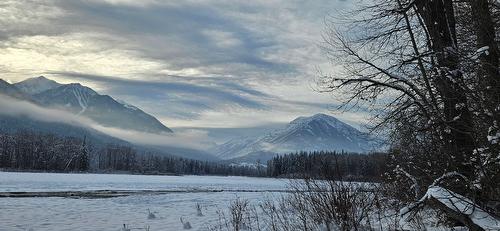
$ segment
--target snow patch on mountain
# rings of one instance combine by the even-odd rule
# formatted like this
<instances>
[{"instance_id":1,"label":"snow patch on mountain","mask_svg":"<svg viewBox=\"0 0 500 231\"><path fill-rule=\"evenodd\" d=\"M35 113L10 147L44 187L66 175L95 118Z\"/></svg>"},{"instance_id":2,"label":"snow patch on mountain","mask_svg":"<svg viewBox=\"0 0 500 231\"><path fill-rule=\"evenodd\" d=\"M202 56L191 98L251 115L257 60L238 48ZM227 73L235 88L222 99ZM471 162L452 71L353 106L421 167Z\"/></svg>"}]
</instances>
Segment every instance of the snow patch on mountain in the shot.
<instances>
[{"instance_id":1,"label":"snow patch on mountain","mask_svg":"<svg viewBox=\"0 0 500 231\"><path fill-rule=\"evenodd\" d=\"M127 108L135 111L140 110L140 109L122 100L114 99L119 103L123 105L123 106Z\"/></svg>"},{"instance_id":2,"label":"snow patch on mountain","mask_svg":"<svg viewBox=\"0 0 500 231\"><path fill-rule=\"evenodd\" d=\"M81 84L69 84L67 89L66 90L71 92L74 96L77 99L78 103L82 109L81 110L81 111L77 113L80 114L84 112L88 107L90 98L93 96L97 95L97 93L91 89L80 85Z\"/></svg>"},{"instance_id":3,"label":"snow patch on mountain","mask_svg":"<svg viewBox=\"0 0 500 231\"><path fill-rule=\"evenodd\" d=\"M70 84L62 85L56 88L50 89L44 92L35 95L35 100L37 100L43 104L48 105L65 105L66 108L71 108L76 114L81 114L86 111L89 105L89 101L95 96L98 95L95 91L78 83L72 83Z\"/></svg>"}]
</instances>

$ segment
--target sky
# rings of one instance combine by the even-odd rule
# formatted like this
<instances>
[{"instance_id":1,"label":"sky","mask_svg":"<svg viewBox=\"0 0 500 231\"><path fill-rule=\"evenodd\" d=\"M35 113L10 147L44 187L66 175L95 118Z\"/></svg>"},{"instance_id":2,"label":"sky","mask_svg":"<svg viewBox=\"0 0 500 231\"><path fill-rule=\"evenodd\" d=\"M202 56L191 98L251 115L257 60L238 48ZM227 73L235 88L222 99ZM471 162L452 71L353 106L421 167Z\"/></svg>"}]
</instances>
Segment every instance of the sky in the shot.
<instances>
[{"instance_id":1,"label":"sky","mask_svg":"<svg viewBox=\"0 0 500 231\"><path fill-rule=\"evenodd\" d=\"M328 113L355 126L361 124L367 117L358 112L341 113L334 110L340 101L338 95L318 92L317 80L319 71L332 73L339 68L334 60L328 60L320 47L327 17L350 7L350 1L332 0L300 1L288 0L257 0L253 1L219 0L187 0L183 1L131 0L1 0L0 8L0 77L12 83L28 78L42 75L62 83L78 82L90 87L102 94L107 94L136 106L156 117L168 127L179 130L185 128L234 129L271 126L288 122L299 116L305 116L320 113Z\"/></svg>"}]
</instances>

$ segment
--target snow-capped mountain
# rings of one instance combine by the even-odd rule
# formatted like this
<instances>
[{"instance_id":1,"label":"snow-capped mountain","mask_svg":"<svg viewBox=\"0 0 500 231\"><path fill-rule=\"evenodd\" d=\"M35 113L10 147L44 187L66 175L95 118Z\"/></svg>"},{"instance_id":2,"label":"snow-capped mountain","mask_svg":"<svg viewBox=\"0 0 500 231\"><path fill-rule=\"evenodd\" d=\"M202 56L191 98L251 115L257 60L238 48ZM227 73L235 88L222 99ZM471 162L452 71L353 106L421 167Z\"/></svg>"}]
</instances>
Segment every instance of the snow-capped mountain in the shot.
<instances>
[{"instance_id":1,"label":"snow-capped mountain","mask_svg":"<svg viewBox=\"0 0 500 231\"><path fill-rule=\"evenodd\" d=\"M172 131L154 117L146 113L137 107L133 106L122 101L118 101L107 95L102 95L90 88L77 83L65 84L61 84L41 76L39 77L31 78L12 85L0 79L0 93L4 94L17 98L31 101L43 106L59 108L87 117L104 126L113 127L129 130L134 130L143 132L160 133L171 133Z\"/></svg>"},{"instance_id":2,"label":"snow-capped mountain","mask_svg":"<svg viewBox=\"0 0 500 231\"><path fill-rule=\"evenodd\" d=\"M107 95L101 95L95 91L78 83L61 85L55 87L33 95L25 94L14 85L0 79L0 95L5 95L16 98L22 101L28 101L33 104L61 109L90 118L96 122L106 126L156 133L171 133L172 131L152 116L144 112L139 108L121 101L116 100ZM20 131L31 131L64 136L87 138L93 145L100 146L109 144L132 145L138 150L193 159L204 160L219 160L209 153L194 149L171 146L158 146L144 145L132 143L116 138L110 134L106 134L84 124L69 124L62 122L48 122L41 120L32 118L28 115L12 115L0 113L0 133L14 133ZM40 89L34 84L32 89Z\"/></svg>"},{"instance_id":3,"label":"snow-capped mountain","mask_svg":"<svg viewBox=\"0 0 500 231\"><path fill-rule=\"evenodd\" d=\"M310 117L300 117L292 121L284 128L262 136L256 137L247 137L234 139L216 147L214 151L215 155L223 159L245 159L245 157L255 159L259 158L264 159L269 159L263 156L272 156L272 154L278 154L299 151L312 151L327 150L331 151L335 150L340 151L342 150L352 152L366 152L372 150L376 147L376 142L366 134L335 118L324 114L317 114Z\"/></svg>"},{"instance_id":4,"label":"snow-capped mountain","mask_svg":"<svg viewBox=\"0 0 500 231\"><path fill-rule=\"evenodd\" d=\"M43 76L39 76L39 77L30 78L20 82L13 84L13 85L26 94L31 95L37 94L45 91L51 89L61 86L62 84L58 83L55 81L48 79Z\"/></svg>"},{"instance_id":5,"label":"snow-capped mountain","mask_svg":"<svg viewBox=\"0 0 500 231\"><path fill-rule=\"evenodd\" d=\"M114 127L145 132L160 133L162 132L171 133L172 131L155 118L136 107L125 103L121 103L107 95L101 95L90 88L77 83L63 85L34 95L33 97L39 104L52 107L58 107L89 118L105 126Z\"/></svg>"},{"instance_id":6,"label":"snow-capped mountain","mask_svg":"<svg viewBox=\"0 0 500 231\"><path fill-rule=\"evenodd\" d=\"M71 125L63 123L58 123L42 121L33 119L25 115L11 115L0 113L0 133L13 133L21 131L34 131L43 133L47 133L64 136L79 137L87 137L91 142L97 146L104 145L105 143L128 144L127 142L102 133L94 129L80 125ZM1 79L0 80L0 95L4 95L12 97L22 101L28 101L31 103L36 103L32 96L31 96L20 89L15 84L11 84ZM36 91L37 87L35 83L32 88L24 88Z\"/></svg>"}]
</instances>

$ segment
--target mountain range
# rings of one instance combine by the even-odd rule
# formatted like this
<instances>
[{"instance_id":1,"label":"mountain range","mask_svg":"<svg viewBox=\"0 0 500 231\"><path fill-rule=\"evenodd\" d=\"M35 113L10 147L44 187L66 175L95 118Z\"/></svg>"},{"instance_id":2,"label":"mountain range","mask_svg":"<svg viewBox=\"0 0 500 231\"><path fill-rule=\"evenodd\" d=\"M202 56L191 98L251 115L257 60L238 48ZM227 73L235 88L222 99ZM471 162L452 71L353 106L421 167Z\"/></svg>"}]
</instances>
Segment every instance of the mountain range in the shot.
<instances>
[{"instance_id":1,"label":"mountain range","mask_svg":"<svg viewBox=\"0 0 500 231\"><path fill-rule=\"evenodd\" d=\"M235 162L253 162L257 160L266 161L279 154L301 151L341 151L362 153L375 150L379 147L377 140L349 125L331 116L323 114L318 114L308 117L299 117L282 128L270 132L244 137L238 137L216 146L207 152L176 147L150 146L146 148L157 150L161 150L166 153L195 159L228 160ZM152 116L137 107L115 99L108 95L102 95L90 88L77 83L61 84L41 76L12 84L0 79L0 93L44 107L61 109L70 113L88 118L103 126L149 133L172 135L173 131ZM80 136L84 135L98 144L113 143L129 144L129 143L89 128L76 127L66 124L36 121L26 116L17 117L0 115L0 130L13 132L17 130L35 129L39 131L69 136Z\"/></svg>"},{"instance_id":2,"label":"mountain range","mask_svg":"<svg viewBox=\"0 0 500 231\"><path fill-rule=\"evenodd\" d=\"M108 95L102 95L90 88L77 83L61 84L41 76L12 84L0 79L0 94L31 103L43 107L60 109L79 116L89 118L102 126L116 128L128 131L135 131L168 136L174 135L173 131L158 120L137 107L115 99ZM7 113L0 113L0 132L13 133L20 131L31 131L55 134L61 136L85 137L96 146L111 144L134 146L137 150L200 160L216 160L219 159L206 152L194 149L164 145L148 145L134 144L99 131L83 124L71 124L60 122L48 122L35 119L30 115L18 115L14 116Z\"/></svg>"},{"instance_id":3,"label":"mountain range","mask_svg":"<svg viewBox=\"0 0 500 231\"><path fill-rule=\"evenodd\" d=\"M103 95L99 94L92 89L77 83L65 84L61 84L42 76L34 78L31 78L11 85L4 81L0 86L7 85L10 92L3 93L18 98L27 98L42 106L61 109L89 118L98 123L104 126L152 133L172 133L172 130L167 127L154 117L146 113L137 107L116 100L108 95Z\"/></svg>"},{"instance_id":4,"label":"mountain range","mask_svg":"<svg viewBox=\"0 0 500 231\"><path fill-rule=\"evenodd\" d=\"M213 152L216 156L222 159L252 162L259 159L265 161L279 154L301 151L336 151L357 152L361 153L375 150L378 146L377 140L349 125L339 120L334 117L323 114L318 114L308 117L300 117L290 122L285 128L276 130L270 133L259 136L235 138L227 142L216 147Z\"/></svg>"}]
</instances>

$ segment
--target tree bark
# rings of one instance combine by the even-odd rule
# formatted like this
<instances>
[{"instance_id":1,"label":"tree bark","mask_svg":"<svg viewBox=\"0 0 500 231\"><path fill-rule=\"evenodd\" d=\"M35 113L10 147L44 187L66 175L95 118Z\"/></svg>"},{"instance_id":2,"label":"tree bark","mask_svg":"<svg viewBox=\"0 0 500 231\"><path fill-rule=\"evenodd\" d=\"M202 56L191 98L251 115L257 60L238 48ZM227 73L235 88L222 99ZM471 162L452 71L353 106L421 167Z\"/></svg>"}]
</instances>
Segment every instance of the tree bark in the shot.
<instances>
[{"instance_id":1,"label":"tree bark","mask_svg":"<svg viewBox=\"0 0 500 231\"><path fill-rule=\"evenodd\" d=\"M432 80L435 84L439 94L443 107L443 124L445 132L443 136L445 143L443 151L456 159L452 160L455 164L458 171L467 176L472 176L471 168L463 163L468 162L474 148L474 141L472 135L472 120L467 103L467 98L461 85L463 81L462 73L459 68L459 56L456 35L454 10L452 0L433 1L423 0L417 0L415 3L417 12L423 20L429 34L430 40L431 48L435 54L436 62L435 74Z\"/></svg>"},{"instance_id":2,"label":"tree bark","mask_svg":"<svg viewBox=\"0 0 500 231\"><path fill-rule=\"evenodd\" d=\"M485 49L486 52L482 52L479 57L480 66L477 70L477 76L484 99L484 106L486 110L485 116L488 127L488 136L495 136L500 130L500 75L498 70L499 62L499 52L496 40L495 27L490 11L490 7L487 0L470 0L469 3L471 7L476 37L476 43L477 49ZM499 175L497 170L493 169L496 174L488 172L482 180L484 197L487 199L499 199L498 189L500 184L498 180ZM489 152L497 155L500 151L500 139L495 142L488 142ZM481 158L476 158L480 160Z\"/></svg>"},{"instance_id":3,"label":"tree bark","mask_svg":"<svg viewBox=\"0 0 500 231\"><path fill-rule=\"evenodd\" d=\"M475 21L475 25L477 40L477 48L488 47L488 53L480 56L480 62L481 66L480 71L481 72L479 77L484 80L484 84L488 87L486 90L491 99L491 103L497 106L500 101L500 79L498 71L499 60L499 53L497 44L495 40L496 39L494 23L490 13L488 2L487 0L470 0L473 18Z\"/></svg>"},{"instance_id":4,"label":"tree bark","mask_svg":"<svg viewBox=\"0 0 500 231\"><path fill-rule=\"evenodd\" d=\"M484 89L486 99L488 104L487 109L491 112L492 126L493 126L494 121L500 122L499 114L500 98L500 76L498 71L499 61L499 52L496 40L494 23L490 13L488 2L487 0L470 0L469 2L471 6L472 13L475 25L477 41L477 48L479 49L487 47L487 52L481 54L479 58L480 63L480 67L478 70L478 77ZM489 131L494 133L498 132L498 127L493 131Z\"/></svg>"}]
</instances>

